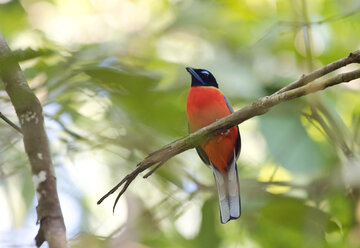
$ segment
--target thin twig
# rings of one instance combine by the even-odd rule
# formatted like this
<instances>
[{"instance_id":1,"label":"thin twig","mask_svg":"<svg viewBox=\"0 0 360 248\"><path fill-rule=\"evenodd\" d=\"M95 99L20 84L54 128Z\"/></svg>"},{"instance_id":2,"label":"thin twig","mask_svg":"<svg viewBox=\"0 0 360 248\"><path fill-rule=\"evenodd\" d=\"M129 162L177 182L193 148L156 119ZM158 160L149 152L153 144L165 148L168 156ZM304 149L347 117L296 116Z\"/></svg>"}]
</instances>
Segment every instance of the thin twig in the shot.
<instances>
[{"instance_id":1,"label":"thin twig","mask_svg":"<svg viewBox=\"0 0 360 248\"><path fill-rule=\"evenodd\" d=\"M317 129L316 130L320 133L325 137L329 140L327 141L331 141L324 130L319 126L320 124L318 123L317 125L314 121L315 117L311 115L313 114L303 113L302 114L313 127Z\"/></svg>"},{"instance_id":2,"label":"thin twig","mask_svg":"<svg viewBox=\"0 0 360 248\"><path fill-rule=\"evenodd\" d=\"M3 119L3 120L17 131L22 134L22 131L20 127L19 127L5 116L0 112L0 118Z\"/></svg>"},{"instance_id":3,"label":"thin twig","mask_svg":"<svg viewBox=\"0 0 360 248\"><path fill-rule=\"evenodd\" d=\"M359 63L360 61L360 50L350 53L347 57L340 59L314 71L306 75L304 75L300 78L292 83L284 87L273 94L273 95L278 94L297 88L315 80L316 79L336 70L349 64L355 63Z\"/></svg>"},{"instance_id":4,"label":"thin twig","mask_svg":"<svg viewBox=\"0 0 360 248\"><path fill-rule=\"evenodd\" d=\"M158 165L142 177L145 178L146 178L153 174L156 170L162 166L166 161L161 161Z\"/></svg>"},{"instance_id":5,"label":"thin twig","mask_svg":"<svg viewBox=\"0 0 360 248\"><path fill-rule=\"evenodd\" d=\"M117 203L121 196L127 189L131 182L136 178L137 174L131 174L131 175L124 185L122 189L119 193L115 200L113 207L113 213L115 210L115 206L116 208Z\"/></svg>"},{"instance_id":6,"label":"thin twig","mask_svg":"<svg viewBox=\"0 0 360 248\"><path fill-rule=\"evenodd\" d=\"M291 28L301 28L304 26L308 26L321 25L325 23L328 23L340 20L343 20L354 15L359 14L360 10L360 8L356 8L356 9L341 15L336 15L324 18L324 19L316 21L302 22L304 21L283 21L285 20L275 22L252 44L254 45L262 41L263 40L279 27L283 26Z\"/></svg>"},{"instance_id":7,"label":"thin twig","mask_svg":"<svg viewBox=\"0 0 360 248\"><path fill-rule=\"evenodd\" d=\"M271 175L268 181L271 182L274 180L275 175L277 172L280 166L277 164L273 170Z\"/></svg>"},{"instance_id":8,"label":"thin twig","mask_svg":"<svg viewBox=\"0 0 360 248\"><path fill-rule=\"evenodd\" d=\"M245 121L253 117L265 114L269 109L278 104L325 89L332 86L360 78L360 69L345 73L339 74L327 79L321 81L311 82L324 75L348 64L360 61L360 49L346 57L323 67L307 75L303 75L300 79L290 84L272 95L261 98L237 111L230 115L192 133L185 137L175 141L150 154L142 161L138 164L134 171L129 174L118 184L113 188L98 201L98 205L106 198L117 190L120 186L124 184L124 186L118 195L114 204L113 211L122 194L123 194L134 179L143 171L156 164L161 165L174 156L199 145L206 140L212 137L220 134L228 129ZM152 173L158 168L155 168L150 172Z\"/></svg>"},{"instance_id":9,"label":"thin twig","mask_svg":"<svg viewBox=\"0 0 360 248\"><path fill-rule=\"evenodd\" d=\"M136 174L134 173L138 174L143 171L138 171L142 168L137 168L137 169L133 171L133 172L129 174L125 177L114 187L98 201L97 204L101 204L102 201L106 198L113 193L122 185L128 180L131 178L131 174Z\"/></svg>"}]
</instances>

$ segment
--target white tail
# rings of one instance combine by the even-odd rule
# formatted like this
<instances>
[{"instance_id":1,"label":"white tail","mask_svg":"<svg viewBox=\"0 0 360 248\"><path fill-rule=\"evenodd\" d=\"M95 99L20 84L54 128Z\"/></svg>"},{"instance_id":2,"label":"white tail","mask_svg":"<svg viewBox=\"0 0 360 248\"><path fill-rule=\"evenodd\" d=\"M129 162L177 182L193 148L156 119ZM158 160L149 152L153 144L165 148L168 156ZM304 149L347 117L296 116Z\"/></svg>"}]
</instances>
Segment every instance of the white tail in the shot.
<instances>
[{"instance_id":1,"label":"white tail","mask_svg":"<svg viewBox=\"0 0 360 248\"><path fill-rule=\"evenodd\" d=\"M240 191L236 163L235 158L231 164L229 169L226 175L224 175L213 166L212 166L215 179L217 185L219 201L221 219L221 223L225 224L230 220L239 218L241 214L241 208Z\"/></svg>"}]
</instances>

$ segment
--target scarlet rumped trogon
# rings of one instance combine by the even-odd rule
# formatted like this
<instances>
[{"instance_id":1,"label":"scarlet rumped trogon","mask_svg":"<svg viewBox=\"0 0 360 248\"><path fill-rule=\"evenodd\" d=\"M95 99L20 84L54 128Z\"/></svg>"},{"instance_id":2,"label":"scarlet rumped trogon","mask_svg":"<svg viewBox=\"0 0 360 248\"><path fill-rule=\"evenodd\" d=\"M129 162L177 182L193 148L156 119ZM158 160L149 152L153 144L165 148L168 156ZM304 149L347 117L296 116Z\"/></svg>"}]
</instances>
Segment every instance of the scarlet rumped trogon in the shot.
<instances>
[{"instance_id":1,"label":"scarlet rumped trogon","mask_svg":"<svg viewBox=\"0 0 360 248\"><path fill-rule=\"evenodd\" d=\"M239 131L236 125L223 133L212 138L198 146L196 149L202 161L212 169L217 186L218 192L220 211L221 223L225 223L232 219L236 219L240 217L241 213L241 209L240 190L236 162L240 154L241 142ZM186 69L191 75L191 87L187 99L187 114L189 127L189 131L193 132L212 123L219 119L231 114L233 110L228 100L218 88L217 82L214 76L207 70L188 67Z\"/></svg>"}]
</instances>

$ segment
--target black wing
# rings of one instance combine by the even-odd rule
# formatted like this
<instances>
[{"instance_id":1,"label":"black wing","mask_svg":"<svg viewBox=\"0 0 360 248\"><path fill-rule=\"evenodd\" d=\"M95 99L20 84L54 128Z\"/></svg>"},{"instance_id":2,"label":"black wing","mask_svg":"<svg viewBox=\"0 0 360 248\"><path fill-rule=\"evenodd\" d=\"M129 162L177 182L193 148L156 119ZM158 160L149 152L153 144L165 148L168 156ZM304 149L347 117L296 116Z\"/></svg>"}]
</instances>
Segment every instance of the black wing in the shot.
<instances>
[{"instance_id":1,"label":"black wing","mask_svg":"<svg viewBox=\"0 0 360 248\"><path fill-rule=\"evenodd\" d=\"M196 150L198 154L201 159L206 165L210 165L210 162L208 157L203 149L199 146L194 148L196 149ZM188 123L188 132L191 133L190 129L190 125Z\"/></svg>"},{"instance_id":2,"label":"black wing","mask_svg":"<svg viewBox=\"0 0 360 248\"><path fill-rule=\"evenodd\" d=\"M196 150L198 154L201 159L206 165L210 166L210 162L208 157L203 149L199 146L195 148L197 149Z\"/></svg>"}]
</instances>

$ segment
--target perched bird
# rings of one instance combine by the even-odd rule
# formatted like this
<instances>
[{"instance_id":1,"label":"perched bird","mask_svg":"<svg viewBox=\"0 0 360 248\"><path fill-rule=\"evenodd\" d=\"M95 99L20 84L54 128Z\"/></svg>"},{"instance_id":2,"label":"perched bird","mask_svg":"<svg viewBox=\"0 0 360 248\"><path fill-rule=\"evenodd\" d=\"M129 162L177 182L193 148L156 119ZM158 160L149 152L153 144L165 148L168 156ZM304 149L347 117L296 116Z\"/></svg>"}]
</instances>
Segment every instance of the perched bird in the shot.
<instances>
[{"instance_id":1,"label":"perched bird","mask_svg":"<svg viewBox=\"0 0 360 248\"><path fill-rule=\"evenodd\" d=\"M204 163L212 168L218 191L221 223L224 224L230 220L239 218L241 214L241 207L240 192L236 162L240 154L241 142L239 131L236 125L225 132L208 140L196 148L198 154ZM228 100L218 88L217 82L214 76L207 70L188 67L186 69L191 75L191 87L187 99L187 114L189 127L189 131L193 132L212 123L219 119L231 114L233 110Z\"/></svg>"}]
</instances>

